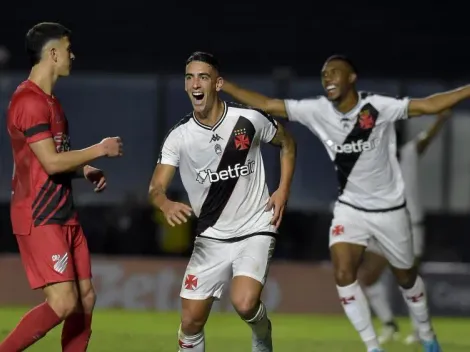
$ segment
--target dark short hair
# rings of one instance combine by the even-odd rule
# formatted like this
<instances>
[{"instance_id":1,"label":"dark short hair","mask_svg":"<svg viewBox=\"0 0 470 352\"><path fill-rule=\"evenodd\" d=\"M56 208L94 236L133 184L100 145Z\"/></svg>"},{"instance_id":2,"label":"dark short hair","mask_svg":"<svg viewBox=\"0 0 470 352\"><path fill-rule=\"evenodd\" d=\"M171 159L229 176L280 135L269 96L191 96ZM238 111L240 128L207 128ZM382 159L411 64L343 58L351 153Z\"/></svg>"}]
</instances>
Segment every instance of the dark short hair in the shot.
<instances>
[{"instance_id":1,"label":"dark short hair","mask_svg":"<svg viewBox=\"0 0 470 352\"><path fill-rule=\"evenodd\" d=\"M58 23L48 22L44 22L35 25L27 32L25 40L26 51L29 57L32 67L41 61L41 53L44 47L49 41L71 36L71 32L68 28Z\"/></svg>"},{"instance_id":2,"label":"dark short hair","mask_svg":"<svg viewBox=\"0 0 470 352\"><path fill-rule=\"evenodd\" d=\"M332 61L342 61L349 65L352 71L357 74L358 73L356 65L355 65L351 59L344 55L336 54L327 58L326 62L325 60L325 64L326 64Z\"/></svg>"},{"instance_id":3,"label":"dark short hair","mask_svg":"<svg viewBox=\"0 0 470 352\"><path fill-rule=\"evenodd\" d=\"M186 65L194 61L198 61L207 63L215 69L220 72L220 66L218 60L212 54L205 52L198 51L193 53L189 56L189 57L186 62Z\"/></svg>"}]
</instances>

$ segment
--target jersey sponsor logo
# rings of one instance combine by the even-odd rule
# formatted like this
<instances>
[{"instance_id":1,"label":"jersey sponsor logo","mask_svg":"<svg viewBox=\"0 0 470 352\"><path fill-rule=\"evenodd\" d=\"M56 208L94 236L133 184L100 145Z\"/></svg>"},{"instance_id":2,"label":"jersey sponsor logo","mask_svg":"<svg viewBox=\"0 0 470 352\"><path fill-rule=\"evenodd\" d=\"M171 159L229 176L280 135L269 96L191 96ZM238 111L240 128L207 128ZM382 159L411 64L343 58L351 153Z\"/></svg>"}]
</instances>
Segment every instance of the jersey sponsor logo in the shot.
<instances>
[{"instance_id":1,"label":"jersey sponsor logo","mask_svg":"<svg viewBox=\"0 0 470 352\"><path fill-rule=\"evenodd\" d=\"M255 168L255 161L248 161L246 165L242 165L239 163L233 166L228 166L227 170L213 171L209 169L199 171L196 179L199 183L203 184L207 180L211 183L215 183L221 181L238 178L242 176L247 176L253 173Z\"/></svg>"},{"instance_id":2,"label":"jersey sponsor logo","mask_svg":"<svg viewBox=\"0 0 470 352\"><path fill-rule=\"evenodd\" d=\"M369 151L375 149L378 145L380 139L366 140L360 139L360 140L342 144L341 145L337 144L330 140L326 140L325 143L327 146L337 153L344 154L348 154L361 153L364 151Z\"/></svg>"},{"instance_id":3,"label":"jersey sponsor logo","mask_svg":"<svg viewBox=\"0 0 470 352\"><path fill-rule=\"evenodd\" d=\"M235 137L234 141L236 149L239 150L244 150L248 149L251 143L251 142L249 138L246 133L246 129L242 128L234 131Z\"/></svg>"},{"instance_id":4,"label":"jersey sponsor logo","mask_svg":"<svg viewBox=\"0 0 470 352\"><path fill-rule=\"evenodd\" d=\"M213 142L219 142L217 141L222 140L224 139L217 134L213 134L211 139L210 142L210 143Z\"/></svg>"}]
</instances>

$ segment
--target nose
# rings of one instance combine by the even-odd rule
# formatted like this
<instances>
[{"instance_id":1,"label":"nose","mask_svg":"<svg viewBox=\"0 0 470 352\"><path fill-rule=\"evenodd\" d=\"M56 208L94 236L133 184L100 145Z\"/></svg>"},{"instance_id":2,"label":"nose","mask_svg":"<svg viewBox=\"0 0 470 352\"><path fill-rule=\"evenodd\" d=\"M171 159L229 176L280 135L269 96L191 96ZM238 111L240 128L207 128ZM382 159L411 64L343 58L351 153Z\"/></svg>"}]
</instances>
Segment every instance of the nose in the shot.
<instances>
[{"instance_id":1,"label":"nose","mask_svg":"<svg viewBox=\"0 0 470 352\"><path fill-rule=\"evenodd\" d=\"M71 53L70 58L72 61L76 59L74 58L76 58L74 53Z\"/></svg>"},{"instance_id":2,"label":"nose","mask_svg":"<svg viewBox=\"0 0 470 352\"><path fill-rule=\"evenodd\" d=\"M200 79L196 77L195 79L194 77L193 84L194 85L192 85L194 89L196 89L200 88L201 84L200 86Z\"/></svg>"}]
</instances>

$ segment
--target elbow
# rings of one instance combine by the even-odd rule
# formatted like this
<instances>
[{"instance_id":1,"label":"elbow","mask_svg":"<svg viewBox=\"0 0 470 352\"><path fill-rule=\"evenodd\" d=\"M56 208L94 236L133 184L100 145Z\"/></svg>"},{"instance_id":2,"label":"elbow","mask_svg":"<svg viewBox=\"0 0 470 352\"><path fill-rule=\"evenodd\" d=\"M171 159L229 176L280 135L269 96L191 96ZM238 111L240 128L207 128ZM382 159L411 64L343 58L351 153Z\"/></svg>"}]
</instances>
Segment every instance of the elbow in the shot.
<instances>
[{"instance_id":1,"label":"elbow","mask_svg":"<svg viewBox=\"0 0 470 352\"><path fill-rule=\"evenodd\" d=\"M42 163L43 168L49 176L50 176L65 172L65 171L61 165L59 158L59 154L57 153L58 154L51 155L48 159L43 162Z\"/></svg>"},{"instance_id":2,"label":"elbow","mask_svg":"<svg viewBox=\"0 0 470 352\"><path fill-rule=\"evenodd\" d=\"M63 172L58 166L58 165L52 162L48 163L43 164L43 167L46 172L49 176L52 176L60 173Z\"/></svg>"}]
</instances>

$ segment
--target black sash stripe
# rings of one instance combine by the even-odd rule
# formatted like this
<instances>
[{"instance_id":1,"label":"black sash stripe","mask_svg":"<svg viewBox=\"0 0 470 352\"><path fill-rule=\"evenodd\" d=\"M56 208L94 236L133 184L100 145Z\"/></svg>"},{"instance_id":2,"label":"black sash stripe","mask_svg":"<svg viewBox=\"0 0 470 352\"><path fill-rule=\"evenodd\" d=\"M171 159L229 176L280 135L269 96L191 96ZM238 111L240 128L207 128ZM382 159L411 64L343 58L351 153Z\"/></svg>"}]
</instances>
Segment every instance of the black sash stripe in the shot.
<instances>
[{"instance_id":1,"label":"black sash stripe","mask_svg":"<svg viewBox=\"0 0 470 352\"><path fill-rule=\"evenodd\" d=\"M217 169L217 173L223 170L227 170L230 165L232 167L238 164L245 165L249 151L253 142L255 134L255 128L251 121L241 115L232 131ZM239 178L230 178L212 183L202 206L198 220L196 234L199 235L211 226L215 225L228 202L231 197ZM250 147L242 150L237 149L235 141L235 131L244 129L246 137L250 140Z\"/></svg>"},{"instance_id":2,"label":"black sash stripe","mask_svg":"<svg viewBox=\"0 0 470 352\"><path fill-rule=\"evenodd\" d=\"M378 116L378 111L369 103L363 106L360 111L356 122L351 131L344 141L343 145L354 143L356 143L361 140L367 142L375 126ZM349 177L353 169L362 153L362 151L357 152L345 153L337 152L334 160L338 181L339 196L342 194L346 186ZM361 119L361 115L368 114L372 118L373 124L373 128L362 128L360 124L365 122Z\"/></svg>"}]
</instances>

